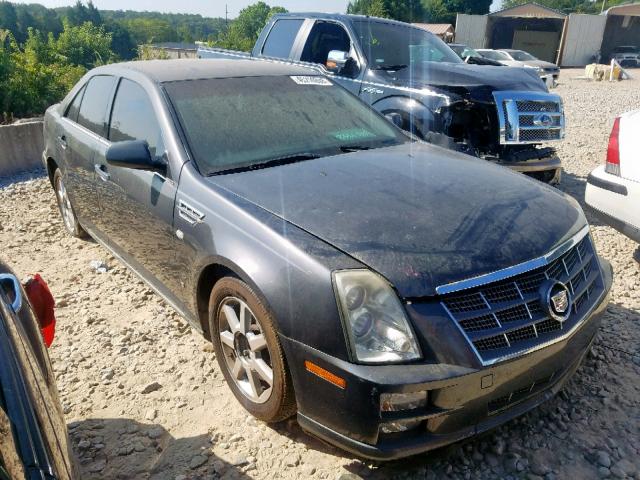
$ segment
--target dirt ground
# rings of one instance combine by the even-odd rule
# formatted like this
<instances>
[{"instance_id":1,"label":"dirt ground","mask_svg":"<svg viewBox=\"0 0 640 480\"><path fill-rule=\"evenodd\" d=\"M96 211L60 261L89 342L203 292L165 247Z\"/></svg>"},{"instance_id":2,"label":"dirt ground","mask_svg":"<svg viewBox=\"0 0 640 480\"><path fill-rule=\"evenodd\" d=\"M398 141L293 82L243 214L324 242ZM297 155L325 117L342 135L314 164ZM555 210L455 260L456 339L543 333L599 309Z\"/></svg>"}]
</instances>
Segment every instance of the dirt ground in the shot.
<instances>
[{"instance_id":1,"label":"dirt ground","mask_svg":"<svg viewBox=\"0 0 640 480\"><path fill-rule=\"evenodd\" d=\"M64 233L52 190L44 177L0 179L0 256L14 267L19 276L41 271L57 299L58 332L51 354L71 437L84 479L120 479L311 478L528 478L640 478L640 254L637 245L589 215L599 253L612 262L616 274L611 299L599 338L587 359L561 394L536 410L481 437L451 447L403 461L384 464L362 462L305 435L293 420L272 428L254 420L239 406L224 382L209 344L191 330L185 321L104 249L92 242L73 239ZM625 111L640 108L640 70L635 73L637 79L613 84L574 79L582 72L566 69L556 90L564 99L567 116L567 139L559 148L565 171L561 189L583 202L586 176L591 169L603 162L613 117ZM100 274L90 265L93 260L105 261L109 271Z\"/></svg>"}]
</instances>

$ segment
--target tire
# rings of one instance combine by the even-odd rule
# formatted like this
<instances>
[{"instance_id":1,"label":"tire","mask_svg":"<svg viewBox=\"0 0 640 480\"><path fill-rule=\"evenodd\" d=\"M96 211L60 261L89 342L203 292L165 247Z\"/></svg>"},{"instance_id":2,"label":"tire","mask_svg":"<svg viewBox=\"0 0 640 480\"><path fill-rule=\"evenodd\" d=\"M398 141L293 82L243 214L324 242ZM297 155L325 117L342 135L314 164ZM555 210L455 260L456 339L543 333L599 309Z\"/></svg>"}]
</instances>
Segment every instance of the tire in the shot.
<instances>
[{"instance_id":1,"label":"tire","mask_svg":"<svg viewBox=\"0 0 640 480\"><path fill-rule=\"evenodd\" d=\"M53 186L57 202L65 228L70 235L75 237L84 239L89 237L89 236L79 223L70 200L65 186L63 182L62 175L60 169L56 168L53 178Z\"/></svg>"},{"instance_id":2,"label":"tire","mask_svg":"<svg viewBox=\"0 0 640 480\"><path fill-rule=\"evenodd\" d=\"M280 342L274 326L273 318L256 294L247 284L237 278L225 277L216 283L210 295L209 308L209 326L215 354L226 381L236 398L248 412L258 419L268 423L274 423L287 419L295 413L297 408L291 378ZM269 383L269 368L271 375Z\"/></svg>"}]
</instances>

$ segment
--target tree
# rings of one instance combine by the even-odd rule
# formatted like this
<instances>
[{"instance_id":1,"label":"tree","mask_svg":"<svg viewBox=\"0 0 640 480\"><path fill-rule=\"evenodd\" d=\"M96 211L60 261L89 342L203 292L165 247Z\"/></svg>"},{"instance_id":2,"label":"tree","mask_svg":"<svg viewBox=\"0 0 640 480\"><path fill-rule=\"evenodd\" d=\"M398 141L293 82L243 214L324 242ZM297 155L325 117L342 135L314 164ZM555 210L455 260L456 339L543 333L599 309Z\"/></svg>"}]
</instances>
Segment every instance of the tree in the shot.
<instances>
[{"instance_id":1,"label":"tree","mask_svg":"<svg viewBox=\"0 0 640 480\"><path fill-rule=\"evenodd\" d=\"M14 32L18 30L18 21L16 9L12 3L2 0L0 3L0 29L5 30L10 32Z\"/></svg>"},{"instance_id":2,"label":"tree","mask_svg":"<svg viewBox=\"0 0 640 480\"><path fill-rule=\"evenodd\" d=\"M97 27L90 22L86 22L82 25L75 27L66 22L64 30L53 44L53 48L56 53L66 60L66 63L83 66L88 69L100 65L107 63L111 60L114 55L111 49L112 35L106 32L103 27Z\"/></svg>"},{"instance_id":3,"label":"tree","mask_svg":"<svg viewBox=\"0 0 640 480\"><path fill-rule=\"evenodd\" d=\"M136 45L132 39L128 30L119 23L114 21L108 21L103 25L106 31L111 33L112 37L111 48L115 54L119 59L128 60L135 58L137 49Z\"/></svg>"},{"instance_id":4,"label":"tree","mask_svg":"<svg viewBox=\"0 0 640 480\"><path fill-rule=\"evenodd\" d=\"M177 41L178 36L176 31L168 21L162 19L146 18L134 18L122 21L121 24L129 33L132 39L136 45L140 45L152 43Z\"/></svg>"},{"instance_id":5,"label":"tree","mask_svg":"<svg viewBox=\"0 0 640 480\"><path fill-rule=\"evenodd\" d=\"M424 16L424 21L427 23L452 23L452 14L445 5L443 0L423 0Z\"/></svg>"},{"instance_id":6,"label":"tree","mask_svg":"<svg viewBox=\"0 0 640 480\"><path fill-rule=\"evenodd\" d=\"M354 0L348 4L347 12L353 14L358 14L389 18L409 22L415 22L423 20L424 14L424 9L420 0Z\"/></svg>"},{"instance_id":7,"label":"tree","mask_svg":"<svg viewBox=\"0 0 640 480\"><path fill-rule=\"evenodd\" d=\"M271 16L278 13L285 13L288 11L281 7L270 7L265 3L261 1L251 5L240 11L239 15L231 24L228 31L222 34L215 43L217 46L244 51L250 51L254 45L260 33Z\"/></svg>"}]
</instances>

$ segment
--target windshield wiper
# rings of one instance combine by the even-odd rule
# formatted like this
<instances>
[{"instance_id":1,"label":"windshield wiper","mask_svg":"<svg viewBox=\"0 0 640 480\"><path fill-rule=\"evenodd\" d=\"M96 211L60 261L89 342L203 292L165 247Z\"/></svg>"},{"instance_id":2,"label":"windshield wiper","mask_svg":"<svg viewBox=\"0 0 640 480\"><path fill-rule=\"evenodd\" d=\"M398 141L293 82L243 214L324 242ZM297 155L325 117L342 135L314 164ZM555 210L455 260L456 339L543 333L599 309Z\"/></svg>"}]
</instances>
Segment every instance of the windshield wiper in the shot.
<instances>
[{"instance_id":1,"label":"windshield wiper","mask_svg":"<svg viewBox=\"0 0 640 480\"><path fill-rule=\"evenodd\" d=\"M382 65L371 68L374 70L395 71L401 70L409 67L405 64L399 64L397 65Z\"/></svg>"},{"instance_id":2,"label":"windshield wiper","mask_svg":"<svg viewBox=\"0 0 640 480\"><path fill-rule=\"evenodd\" d=\"M274 158L261 162L222 170L211 173L210 176L225 174L242 172L262 169L277 166L295 163L302 161L320 158L322 155L311 153L298 153Z\"/></svg>"},{"instance_id":3,"label":"windshield wiper","mask_svg":"<svg viewBox=\"0 0 640 480\"><path fill-rule=\"evenodd\" d=\"M369 150L373 147L369 146L363 145L343 145L338 147L341 151L346 153L349 152L365 150Z\"/></svg>"}]
</instances>

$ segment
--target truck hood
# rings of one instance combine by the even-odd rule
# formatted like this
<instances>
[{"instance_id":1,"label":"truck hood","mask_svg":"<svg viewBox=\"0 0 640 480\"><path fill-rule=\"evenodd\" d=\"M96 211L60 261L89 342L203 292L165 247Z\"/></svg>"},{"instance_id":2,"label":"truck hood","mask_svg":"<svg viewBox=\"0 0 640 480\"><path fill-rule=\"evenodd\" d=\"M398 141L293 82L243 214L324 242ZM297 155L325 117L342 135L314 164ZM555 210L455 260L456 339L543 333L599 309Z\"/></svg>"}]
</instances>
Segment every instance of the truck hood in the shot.
<instances>
[{"instance_id":1,"label":"truck hood","mask_svg":"<svg viewBox=\"0 0 640 480\"><path fill-rule=\"evenodd\" d=\"M434 87L449 90L453 87L477 87L485 89L488 87L493 90L547 91L536 72L525 69L506 69L501 66L493 66L430 62L425 62L396 72L384 72L390 78L386 80L397 86L408 86L416 88Z\"/></svg>"},{"instance_id":2,"label":"truck hood","mask_svg":"<svg viewBox=\"0 0 640 480\"><path fill-rule=\"evenodd\" d=\"M583 228L586 222L582 211L567 200L563 194L541 183L482 160L421 143L408 143L398 146L341 155L260 170L209 177L211 182L265 209L328 243L384 276L393 284L403 298L433 296L438 286L492 272L542 256Z\"/></svg>"}]
</instances>

